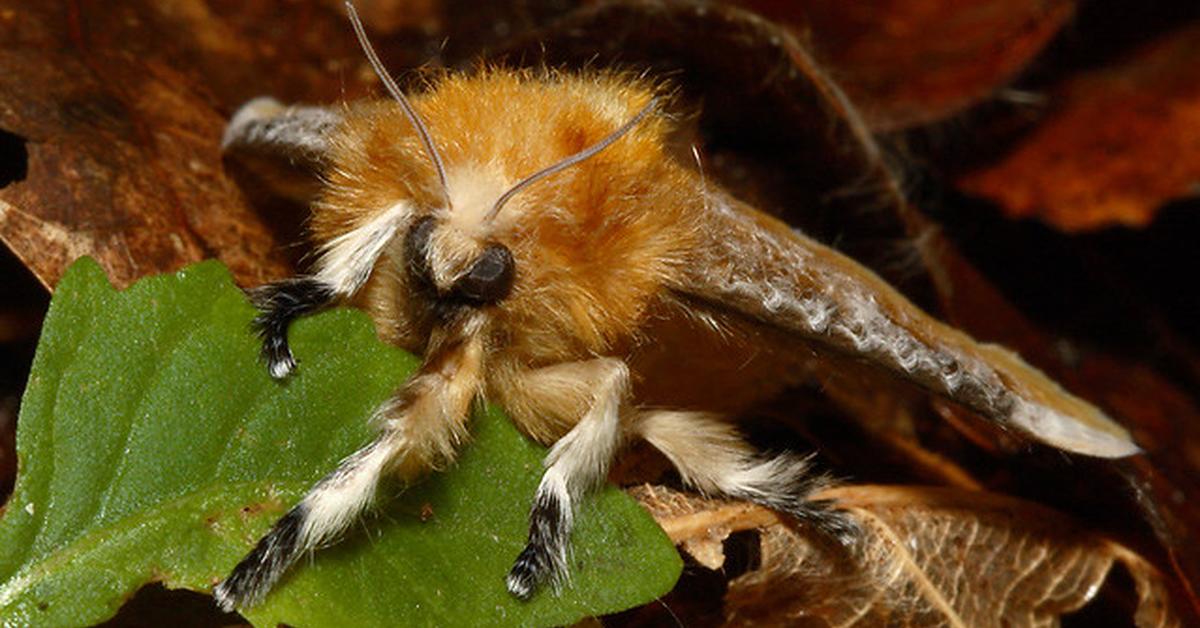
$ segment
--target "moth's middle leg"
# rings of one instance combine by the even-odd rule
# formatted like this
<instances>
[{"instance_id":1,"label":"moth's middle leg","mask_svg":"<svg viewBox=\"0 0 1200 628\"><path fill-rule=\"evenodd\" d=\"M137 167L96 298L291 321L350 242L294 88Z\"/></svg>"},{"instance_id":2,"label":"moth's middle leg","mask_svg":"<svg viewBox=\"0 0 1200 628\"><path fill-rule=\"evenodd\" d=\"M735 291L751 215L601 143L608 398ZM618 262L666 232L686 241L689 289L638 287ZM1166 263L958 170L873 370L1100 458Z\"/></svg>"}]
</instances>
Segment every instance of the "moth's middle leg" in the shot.
<instances>
[{"instance_id":1,"label":"moth's middle leg","mask_svg":"<svg viewBox=\"0 0 1200 628\"><path fill-rule=\"evenodd\" d=\"M570 539L575 509L580 498L603 482L622 440L621 410L628 391L629 373L624 362L613 358L600 358L591 361L565 364L536 371L522 382L527 390L542 385L541 395L548 405L566 409L575 404L584 393L590 398L588 407L576 425L554 444L545 460L545 470L531 509L528 543L516 560L507 579L507 587L512 594L522 599L528 599L540 584L549 579L560 580L566 578ZM523 427L536 434L539 428L523 423Z\"/></svg>"}]
</instances>

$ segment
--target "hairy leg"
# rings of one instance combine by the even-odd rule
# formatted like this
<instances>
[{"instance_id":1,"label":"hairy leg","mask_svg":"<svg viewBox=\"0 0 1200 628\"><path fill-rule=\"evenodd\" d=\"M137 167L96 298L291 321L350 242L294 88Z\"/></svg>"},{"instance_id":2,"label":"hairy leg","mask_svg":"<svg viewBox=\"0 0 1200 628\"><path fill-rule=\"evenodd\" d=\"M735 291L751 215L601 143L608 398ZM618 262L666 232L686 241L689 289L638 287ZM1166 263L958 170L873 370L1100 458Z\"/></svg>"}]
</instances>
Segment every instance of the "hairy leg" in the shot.
<instances>
[{"instance_id":1,"label":"hairy leg","mask_svg":"<svg viewBox=\"0 0 1200 628\"><path fill-rule=\"evenodd\" d=\"M507 578L507 587L512 594L522 599L528 599L540 584L549 579L560 580L566 577L570 538L575 508L580 498L603 482L622 439L621 410L628 391L628 369L622 361L611 358L601 358L592 361L550 367L525 380L526 384L557 378L558 385L543 393L575 397L582 388L590 392L590 405L574 427L555 443L545 461L546 468L531 509L528 543L517 559ZM559 404L569 406L569 400Z\"/></svg>"},{"instance_id":2,"label":"hairy leg","mask_svg":"<svg viewBox=\"0 0 1200 628\"><path fill-rule=\"evenodd\" d=\"M283 379L295 369L296 362L289 346L287 334L291 322L298 317L323 309L334 303L337 295L325 284L311 276L301 276L267 284L249 291L250 298L260 313L253 321L253 325L262 342L261 355L271 376L276 379Z\"/></svg>"},{"instance_id":3,"label":"hairy leg","mask_svg":"<svg viewBox=\"0 0 1200 628\"><path fill-rule=\"evenodd\" d=\"M479 391L482 374L482 338L478 316L469 318L437 339L420 371L392 399L377 411L378 436L368 444L343 460L335 470L316 483L297 505L284 515L213 592L218 604L227 611L239 606L251 606L261 601L283 574L303 554L336 538L371 504L378 481L385 472L394 471L408 479L453 457L457 445L466 438L466 418Z\"/></svg>"},{"instance_id":4,"label":"hairy leg","mask_svg":"<svg viewBox=\"0 0 1200 628\"><path fill-rule=\"evenodd\" d=\"M856 536L857 526L828 501L814 500L810 497L829 484L829 478L812 472L809 458L787 453L768 457L756 451L740 437L732 425L706 413L674 411L647 411L638 416L633 429L667 457L678 470L685 483L704 493L747 500L787 514L843 543L851 543Z\"/></svg>"},{"instance_id":5,"label":"hairy leg","mask_svg":"<svg viewBox=\"0 0 1200 628\"><path fill-rule=\"evenodd\" d=\"M408 218L411 207L407 202L398 204L364 215L360 224L323 245L313 273L270 283L248 292L260 314L253 322L263 342L262 355L273 378L280 379L287 377L297 366L288 344L287 333L290 323L296 318L323 309L355 294L368 280L385 248Z\"/></svg>"}]
</instances>

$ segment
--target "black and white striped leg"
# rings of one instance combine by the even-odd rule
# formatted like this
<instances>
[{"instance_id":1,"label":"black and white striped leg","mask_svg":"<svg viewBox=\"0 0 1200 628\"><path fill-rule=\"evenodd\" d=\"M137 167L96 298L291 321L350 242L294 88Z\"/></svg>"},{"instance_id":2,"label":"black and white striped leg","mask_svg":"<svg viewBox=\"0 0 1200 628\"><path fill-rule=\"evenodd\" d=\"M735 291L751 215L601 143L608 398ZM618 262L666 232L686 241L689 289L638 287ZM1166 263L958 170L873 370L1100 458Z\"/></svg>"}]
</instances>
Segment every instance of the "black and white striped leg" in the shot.
<instances>
[{"instance_id":1,"label":"black and white striped leg","mask_svg":"<svg viewBox=\"0 0 1200 628\"><path fill-rule=\"evenodd\" d=\"M232 612L237 606L258 604L278 579L298 557L300 552L300 533L307 515L307 510L302 501L276 522L268 534L261 539L251 552L239 562L227 578L218 584L214 591L214 597L218 605L227 612Z\"/></svg>"},{"instance_id":2,"label":"black and white striped leg","mask_svg":"<svg viewBox=\"0 0 1200 628\"><path fill-rule=\"evenodd\" d=\"M290 324L295 318L320 310L332 304L337 294L327 284L313 277L301 276L267 284L254 289L249 292L252 301L261 313L253 320L253 325L262 341L261 354L273 379L283 379L295 369L296 362L288 344L287 332Z\"/></svg>"},{"instance_id":3,"label":"black and white striped leg","mask_svg":"<svg viewBox=\"0 0 1200 628\"><path fill-rule=\"evenodd\" d=\"M481 384L482 318L464 319L458 327L447 330L440 343L430 347L421 369L392 398L377 410L373 423L380 428L374 440L342 460L336 469L317 482L297 505L287 513L213 591L218 604L225 609L252 606L263 599L284 574L303 554L335 540L372 504L377 484L385 472L396 473L406 481L432 466L431 459L450 460L456 445L466 437L466 420Z\"/></svg>"},{"instance_id":4,"label":"black and white striped leg","mask_svg":"<svg viewBox=\"0 0 1200 628\"><path fill-rule=\"evenodd\" d=\"M531 509L528 542L511 569L506 582L509 592L524 601L532 597L538 586L549 580L558 584L567 580L570 539L575 507L581 497L603 482L622 439L620 409L628 388L628 370L620 360L604 358L594 362L599 376L591 407L577 425L555 444L546 458L546 470L540 483Z\"/></svg>"},{"instance_id":5,"label":"black and white striped leg","mask_svg":"<svg viewBox=\"0 0 1200 628\"><path fill-rule=\"evenodd\" d=\"M570 533L573 523L573 506L570 494L560 482L553 486L544 481L537 492L530 514L528 543L516 560L507 578L507 589L515 596L523 600L529 599L540 584L547 579L564 579L566 574Z\"/></svg>"},{"instance_id":6,"label":"black and white striped leg","mask_svg":"<svg viewBox=\"0 0 1200 628\"><path fill-rule=\"evenodd\" d=\"M861 533L857 524L831 500L814 499L810 496L832 484L827 476L811 472L811 456L802 457L791 454L781 454L773 457L756 457L752 464L758 467L762 476L772 478L763 484L751 482L729 486L726 491L727 496L746 500L791 516L803 525L809 526L825 536L843 545L852 545Z\"/></svg>"},{"instance_id":7,"label":"black and white striped leg","mask_svg":"<svg viewBox=\"0 0 1200 628\"><path fill-rule=\"evenodd\" d=\"M685 483L707 494L747 500L786 514L845 545L852 544L859 536L859 529L852 518L828 500L816 500L811 497L831 483L827 477L812 471L810 458L786 453L768 457L754 450L727 421L705 413L678 411L655 410L642 413L636 420L636 431L674 464Z\"/></svg>"},{"instance_id":8,"label":"black and white striped leg","mask_svg":"<svg viewBox=\"0 0 1200 628\"><path fill-rule=\"evenodd\" d=\"M300 503L287 512L214 590L214 597L220 607L227 611L258 604L293 564L304 554L336 538L370 505L378 482L387 465L404 447L404 439L396 430L384 430L371 443L344 459L337 468L314 485Z\"/></svg>"}]
</instances>

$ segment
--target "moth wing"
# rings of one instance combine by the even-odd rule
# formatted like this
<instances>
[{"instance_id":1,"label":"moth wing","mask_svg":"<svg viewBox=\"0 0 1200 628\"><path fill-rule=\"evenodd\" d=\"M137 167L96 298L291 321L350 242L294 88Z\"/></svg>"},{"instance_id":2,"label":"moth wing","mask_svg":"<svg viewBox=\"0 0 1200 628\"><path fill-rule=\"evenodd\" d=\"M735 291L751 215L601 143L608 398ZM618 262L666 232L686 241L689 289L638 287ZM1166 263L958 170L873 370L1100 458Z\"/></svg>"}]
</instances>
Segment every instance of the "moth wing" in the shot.
<instances>
[{"instance_id":1,"label":"moth wing","mask_svg":"<svg viewBox=\"0 0 1200 628\"><path fill-rule=\"evenodd\" d=\"M222 150L226 155L243 164L258 176L279 195L302 202L309 202L315 197L320 183L319 174L328 164L333 147L330 139L344 119L343 109L331 106L285 105L270 97L258 97L242 105L227 125L222 140Z\"/></svg>"},{"instance_id":2,"label":"moth wing","mask_svg":"<svg viewBox=\"0 0 1200 628\"><path fill-rule=\"evenodd\" d=\"M711 193L696 223L706 244L696 249L686 264L682 280L673 290L688 300L786 332L816 348L869 363L963 405L1000 424L1014 428L1039 441L1075 453L1108 458L1128 456L1140 451L1128 432L1093 405L1069 393L1011 351L996 345L982 343L925 313L870 270L842 254L795 231L783 223L725 194Z\"/></svg>"}]
</instances>

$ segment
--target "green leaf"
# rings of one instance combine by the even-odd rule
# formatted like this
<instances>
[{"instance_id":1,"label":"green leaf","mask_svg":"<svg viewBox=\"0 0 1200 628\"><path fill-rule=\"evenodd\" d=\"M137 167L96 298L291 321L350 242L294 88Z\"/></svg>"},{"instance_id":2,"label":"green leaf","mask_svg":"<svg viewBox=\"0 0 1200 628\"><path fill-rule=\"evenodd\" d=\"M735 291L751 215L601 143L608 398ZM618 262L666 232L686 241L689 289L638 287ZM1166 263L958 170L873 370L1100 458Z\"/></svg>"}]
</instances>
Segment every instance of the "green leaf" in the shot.
<instances>
[{"instance_id":1,"label":"green leaf","mask_svg":"<svg viewBox=\"0 0 1200 628\"><path fill-rule=\"evenodd\" d=\"M307 487L370 437L364 418L415 368L416 359L376 340L370 321L359 311L335 310L296 323L290 337L302 366L288 383L272 382L257 359L257 344L248 327L254 312L219 263L202 263L175 274L147 278L121 294L111 288L96 263L85 259L72 267L53 296L18 425L19 480L0 526L0 625L90 625L112 616L127 597L148 582L208 592ZM612 487L584 505L574 537L573 580L561 592L543 591L527 604L509 597L502 580L525 540L527 510L540 473L543 450L523 439L498 411L490 410L473 419L474 438L453 470L431 477L393 499L342 542L297 566L263 606L244 612L257 625L558 625L639 605L669 591L681 568L676 552L648 515Z\"/></svg>"}]
</instances>

